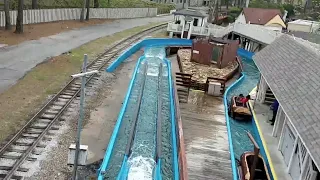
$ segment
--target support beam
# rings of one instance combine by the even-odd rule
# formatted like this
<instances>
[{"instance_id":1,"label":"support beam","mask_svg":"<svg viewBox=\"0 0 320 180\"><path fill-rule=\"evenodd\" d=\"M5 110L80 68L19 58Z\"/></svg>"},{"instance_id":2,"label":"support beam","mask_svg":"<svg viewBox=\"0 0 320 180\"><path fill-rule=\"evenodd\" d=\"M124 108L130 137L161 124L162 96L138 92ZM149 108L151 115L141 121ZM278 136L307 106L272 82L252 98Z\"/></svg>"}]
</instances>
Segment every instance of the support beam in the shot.
<instances>
[{"instance_id":1,"label":"support beam","mask_svg":"<svg viewBox=\"0 0 320 180\"><path fill-rule=\"evenodd\" d=\"M289 173L292 167L293 157L295 153L295 149L297 148L299 139L298 136L295 138L293 149L291 153L288 165L287 172Z\"/></svg>"},{"instance_id":2,"label":"support beam","mask_svg":"<svg viewBox=\"0 0 320 180\"><path fill-rule=\"evenodd\" d=\"M183 39L184 32L185 26L185 21L183 21L183 23L181 35L181 39Z\"/></svg>"},{"instance_id":3,"label":"support beam","mask_svg":"<svg viewBox=\"0 0 320 180\"><path fill-rule=\"evenodd\" d=\"M279 105L276 118L275 121L274 127L273 129L272 136L275 137L277 136L277 133L282 121L284 121L283 116L285 119L285 115L283 110L281 106L282 105Z\"/></svg>"},{"instance_id":4,"label":"support beam","mask_svg":"<svg viewBox=\"0 0 320 180\"><path fill-rule=\"evenodd\" d=\"M283 143L284 135L284 129L287 124L287 120L288 122L287 117L285 117L284 123L282 128L279 142L278 146L278 150L280 150Z\"/></svg>"},{"instance_id":5,"label":"support beam","mask_svg":"<svg viewBox=\"0 0 320 180\"><path fill-rule=\"evenodd\" d=\"M309 156L309 154L307 153L304 161L301 168L301 173L299 179L300 180L304 180L305 178L306 171L308 167L308 164L310 163L308 163L310 159Z\"/></svg>"}]
</instances>

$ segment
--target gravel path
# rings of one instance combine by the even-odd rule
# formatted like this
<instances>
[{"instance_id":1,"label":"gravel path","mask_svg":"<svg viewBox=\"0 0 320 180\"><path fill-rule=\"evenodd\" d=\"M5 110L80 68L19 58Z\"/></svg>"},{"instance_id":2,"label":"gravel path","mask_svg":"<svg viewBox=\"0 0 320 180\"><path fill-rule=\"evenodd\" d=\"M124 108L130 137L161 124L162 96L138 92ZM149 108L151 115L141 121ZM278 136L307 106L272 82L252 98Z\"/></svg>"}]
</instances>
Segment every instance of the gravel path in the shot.
<instances>
[{"instance_id":1,"label":"gravel path","mask_svg":"<svg viewBox=\"0 0 320 180\"><path fill-rule=\"evenodd\" d=\"M124 98L136 63L136 59L142 54L141 50L132 56L113 73L102 72L100 79L90 90L87 90L86 107L86 114L85 125L82 131L81 138L81 144L89 146L88 163L90 163L88 166L79 168L80 179L87 179L95 175L95 169L99 168L100 162L99 160L103 158L110 137ZM44 157L43 160L37 163L31 164L27 167L33 169L33 171L29 172L30 176L25 178L27 180L42 180L46 179L55 180L64 180L71 177L72 167L67 166L68 150L70 144L74 143L76 134L76 124L78 116L78 101L73 107L68 115L69 119L65 122L64 127L60 132L60 135L53 139L49 144L56 144L53 146L47 147L42 155Z\"/></svg>"},{"instance_id":2,"label":"gravel path","mask_svg":"<svg viewBox=\"0 0 320 180\"><path fill-rule=\"evenodd\" d=\"M61 54L69 51L93 40L119 32L139 26L147 25L147 24L155 22L164 22L172 20L173 16L161 16L159 17L147 18L129 19L117 20L111 23L104 24L82 28L39 39L39 40L28 41L15 46L0 48L0 87L0 93L1 93L13 85L30 70L38 64L51 57L57 56Z\"/></svg>"}]
</instances>

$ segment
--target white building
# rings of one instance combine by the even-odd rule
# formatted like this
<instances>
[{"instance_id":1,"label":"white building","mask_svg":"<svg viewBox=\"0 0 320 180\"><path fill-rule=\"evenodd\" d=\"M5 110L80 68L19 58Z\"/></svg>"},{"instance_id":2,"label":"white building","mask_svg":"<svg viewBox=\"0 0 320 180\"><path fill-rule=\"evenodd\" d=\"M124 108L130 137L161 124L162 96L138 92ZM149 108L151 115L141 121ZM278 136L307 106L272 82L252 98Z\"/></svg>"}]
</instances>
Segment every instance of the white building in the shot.
<instances>
[{"instance_id":1,"label":"white building","mask_svg":"<svg viewBox=\"0 0 320 180\"><path fill-rule=\"evenodd\" d=\"M282 18L281 13L279 9L270 9L252 8L243 8L243 12L239 15L235 21L235 23L250 24L260 25L264 27L265 28L277 31L282 31L282 28L286 28L286 26Z\"/></svg>"},{"instance_id":2,"label":"white building","mask_svg":"<svg viewBox=\"0 0 320 180\"><path fill-rule=\"evenodd\" d=\"M285 169L281 169L280 166L274 167L275 171L282 173L284 172L290 175L292 180L315 180L319 179L320 160L320 80L319 72L320 66L320 46L307 41L287 35L282 35L272 43L252 57L261 74L256 100L259 103L264 103L268 98L267 90L271 90L274 96L279 101L279 106L274 126L260 129L269 129L269 131L262 132L265 137L270 136L271 138L266 140L266 145L269 150L273 151L270 156L277 154L283 158L271 160L279 164L279 159L284 165ZM277 179L288 179L283 176ZM256 120L262 124L261 119Z\"/></svg>"},{"instance_id":3,"label":"white building","mask_svg":"<svg viewBox=\"0 0 320 180\"><path fill-rule=\"evenodd\" d=\"M288 22L288 26L287 27L288 31L298 31L311 33L319 31L320 25L320 23L319 22L306 20L299 19L294 21Z\"/></svg>"},{"instance_id":4,"label":"white building","mask_svg":"<svg viewBox=\"0 0 320 180\"><path fill-rule=\"evenodd\" d=\"M186 9L184 9L171 13L174 14L174 21L168 23L167 32L171 32L175 35L180 35L182 39L183 38L186 38L191 39L189 38L193 35L204 35L208 36L210 33L209 29L207 25L207 14L205 14L205 12L198 11L198 10Z\"/></svg>"}]
</instances>

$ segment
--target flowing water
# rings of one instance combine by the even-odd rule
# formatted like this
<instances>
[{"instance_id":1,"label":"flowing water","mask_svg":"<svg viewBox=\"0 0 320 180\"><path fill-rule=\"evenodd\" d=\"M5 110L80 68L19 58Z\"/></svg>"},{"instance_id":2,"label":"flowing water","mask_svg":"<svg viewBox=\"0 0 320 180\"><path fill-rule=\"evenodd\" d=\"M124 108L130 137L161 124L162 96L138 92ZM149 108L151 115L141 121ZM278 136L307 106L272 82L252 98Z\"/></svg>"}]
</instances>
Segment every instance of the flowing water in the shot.
<instances>
[{"instance_id":1,"label":"flowing water","mask_svg":"<svg viewBox=\"0 0 320 180\"><path fill-rule=\"evenodd\" d=\"M246 151L251 151L253 150L253 146L247 135L247 131L248 131L254 136L256 136L253 131L253 126L251 121L247 122L240 121L234 120L230 117L230 122L232 135L233 145L236 158L240 158L241 154L245 152ZM242 57L243 65L243 72L245 75L244 79L241 81L239 85L232 89L231 90L227 95L227 98L229 102L232 96L236 96L240 94L244 94L244 96L248 95L257 84L259 80L259 76L260 74L258 70L253 61L253 60Z\"/></svg>"},{"instance_id":2,"label":"flowing water","mask_svg":"<svg viewBox=\"0 0 320 180\"><path fill-rule=\"evenodd\" d=\"M129 136L128 138L131 129L135 111L137 104L139 92L144 88L137 123L135 135L131 149L131 153L126 164L129 168L128 175L128 179L132 180L149 179L153 179L156 164L155 160L156 152L156 144L157 118L158 108L157 106L158 100L159 67L161 62L163 66L162 71L162 82L160 82L162 86L162 95L161 93L162 103L161 113L162 119L162 126L161 130L162 140L161 144L162 156L162 162L161 171L163 179L172 179L173 175L172 158L172 138L171 129L169 88L168 67L165 58L165 47L145 47L144 58L139 66L138 73L131 92L127 107L124 114L122 122L107 169L107 172L105 176L106 179L116 179L121 168L126 146L128 142ZM145 79L145 86L142 88L142 80L144 79L142 63L148 63Z\"/></svg>"}]
</instances>

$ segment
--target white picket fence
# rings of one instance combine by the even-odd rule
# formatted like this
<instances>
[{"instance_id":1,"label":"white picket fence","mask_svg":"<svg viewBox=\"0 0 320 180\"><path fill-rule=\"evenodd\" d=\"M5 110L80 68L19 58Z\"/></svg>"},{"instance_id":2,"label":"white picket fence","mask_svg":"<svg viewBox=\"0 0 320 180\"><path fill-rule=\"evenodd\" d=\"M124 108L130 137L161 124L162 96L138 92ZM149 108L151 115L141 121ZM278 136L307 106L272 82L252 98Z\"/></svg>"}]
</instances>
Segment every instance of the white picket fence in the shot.
<instances>
[{"instance_id":1,"label":"white picket fence","mask_svg":"<svg viewBox=\"0 0 320 180\"><path fill-rule=\"evenodd\" d=\"M24 10L23 15L24 15L23 24L31 24L49 22L65 20L76 20L80 18L81 8L66 8L64 9L50 9ZM157 8L90 8L90 18L109 19L114 19L135 18L148 17L152 17L157 15ZM12 25L16 24L17 11L10 11L10 17ZM0 11L0 27L5 26L5 16L4 11Z\"/></svg>"}]
</instances>

